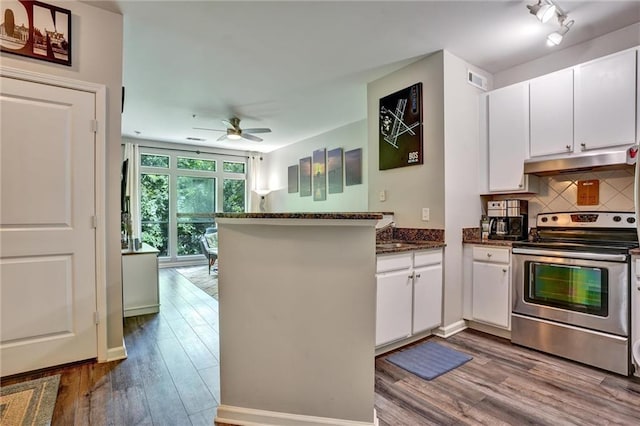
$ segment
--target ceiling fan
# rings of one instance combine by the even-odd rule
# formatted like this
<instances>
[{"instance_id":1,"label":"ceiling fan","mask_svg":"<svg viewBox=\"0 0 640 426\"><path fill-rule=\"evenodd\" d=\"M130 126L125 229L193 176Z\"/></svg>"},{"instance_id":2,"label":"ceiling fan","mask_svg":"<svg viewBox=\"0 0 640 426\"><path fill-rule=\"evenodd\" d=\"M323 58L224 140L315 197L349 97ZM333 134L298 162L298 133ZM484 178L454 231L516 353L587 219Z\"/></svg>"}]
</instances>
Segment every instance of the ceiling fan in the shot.
<instances>
[{"instance_id":1,"label":"ceiling fan","mask_svg":"<svg viewBox=\"0 0 640 426\"><path fill-rule=\"evenodd\" d=\"M211 131L227 132L216 140L221 141L226 139L233 140L237 140L244 139L252 141L259 142L264 139L253 135L253 133L268 133L272 130L268 128L259 128L241 129L239 124L241 119L234 117L227 120L220 120L228 128L225 130L196 127L192 129Z\"/></svg>"}]
</instances>

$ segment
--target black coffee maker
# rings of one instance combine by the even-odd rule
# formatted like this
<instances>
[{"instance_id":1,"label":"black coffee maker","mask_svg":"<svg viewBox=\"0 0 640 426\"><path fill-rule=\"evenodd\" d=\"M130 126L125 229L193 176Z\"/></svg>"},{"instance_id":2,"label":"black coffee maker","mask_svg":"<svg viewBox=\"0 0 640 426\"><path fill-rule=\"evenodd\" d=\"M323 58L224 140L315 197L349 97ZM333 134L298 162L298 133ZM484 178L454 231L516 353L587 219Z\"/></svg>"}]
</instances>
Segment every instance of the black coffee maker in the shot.
<instances>
[{"instance_id":1,"label":"black coffee maker","mask_svg":"<svg viewBox=\"0 0 640 426\"><path fill-rule=\"evenodd\" d=\"M528 201L524 200L510 199L498 201L489 201L487 207L487 211L489 219L489 233L488 238L492 240L506 240L511 241L526 240L528 236Z\"/></svg>"}]
</instances>

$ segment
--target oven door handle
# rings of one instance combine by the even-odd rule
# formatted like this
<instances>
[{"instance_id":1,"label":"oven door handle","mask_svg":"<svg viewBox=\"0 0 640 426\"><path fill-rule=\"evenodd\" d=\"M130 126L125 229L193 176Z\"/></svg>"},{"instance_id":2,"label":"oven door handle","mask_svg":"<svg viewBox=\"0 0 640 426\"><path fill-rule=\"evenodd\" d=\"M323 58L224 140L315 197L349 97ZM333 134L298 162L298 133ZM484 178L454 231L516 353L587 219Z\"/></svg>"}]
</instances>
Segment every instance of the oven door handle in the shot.
<instances>
[{"instance_id":1,"label":"oven door handle","mask_svg":"<svg viewBox=\"0 0 640 426\"><path fill-rule=\"evenodd\" d=\"M561 257L591 260L625 262L627 259L627 255L623 254L614 254L594 253L584 252L562 251L545 250L521 248L512 248L512 254L521 254L543 256Z\"/></svg>"}]
</instances>

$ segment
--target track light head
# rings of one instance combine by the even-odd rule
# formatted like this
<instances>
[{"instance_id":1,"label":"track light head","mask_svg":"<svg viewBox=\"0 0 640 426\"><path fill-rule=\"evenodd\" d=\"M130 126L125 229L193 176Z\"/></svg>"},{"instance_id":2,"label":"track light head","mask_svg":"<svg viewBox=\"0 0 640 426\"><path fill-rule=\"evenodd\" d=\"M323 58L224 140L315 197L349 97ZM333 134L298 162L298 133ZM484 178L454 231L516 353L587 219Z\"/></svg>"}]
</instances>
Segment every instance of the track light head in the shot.
<instances>
[{"instance_id":1,"label":"track light head","mask_svg":"<svg viewBox=\"0 0 640 426\"><path fill-rule=\"evenodd\" d=\"M548 35L547 40L547 44L550 46L556 46L562 43L564 37L570 29L574 23L574 19L570 21L565 24L563 23L566 16L560 20L561 26L559 30Z\"/></svg>"},{"instance_id":2,"label":"track light head","mask_svg":"<svg viewBox=\"0 0 640 426\"><path fill-rule=\"evenodd\" d=\"M536 15L537 18L543 23L545 23L549 21L552 17L556 15L556 5L547 4L546 5L542 5Z\"/></svg>"}]
</instances>

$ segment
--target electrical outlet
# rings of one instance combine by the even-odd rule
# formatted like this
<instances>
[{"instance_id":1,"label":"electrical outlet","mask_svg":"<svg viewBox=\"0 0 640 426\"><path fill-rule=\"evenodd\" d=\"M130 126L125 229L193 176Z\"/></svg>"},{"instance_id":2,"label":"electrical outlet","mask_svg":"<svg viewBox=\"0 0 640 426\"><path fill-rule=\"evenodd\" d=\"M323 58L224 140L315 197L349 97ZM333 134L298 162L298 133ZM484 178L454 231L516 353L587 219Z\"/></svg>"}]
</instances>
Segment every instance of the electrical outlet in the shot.
<instances>
[{"instance_id":1,"label":"electrical outlet","mask_svg":"<svg viewBox=\"0 0 640 426\"><path fill-rule=\"evenodd\" d=\"M385 190L381 190L379 193L379 201L382 202L386 201L386 192Z\"/></svg>"},{"instance_id":2,"label":"electrical outlet","mask_svg":"<svg viewBox=\"0 0 640 426\"><path fill-rule=\"evenodd\" d=\"M422 208L422 221L429 221L430 213L430 209L428 208Z\"/></svg>"}]
</instances>

